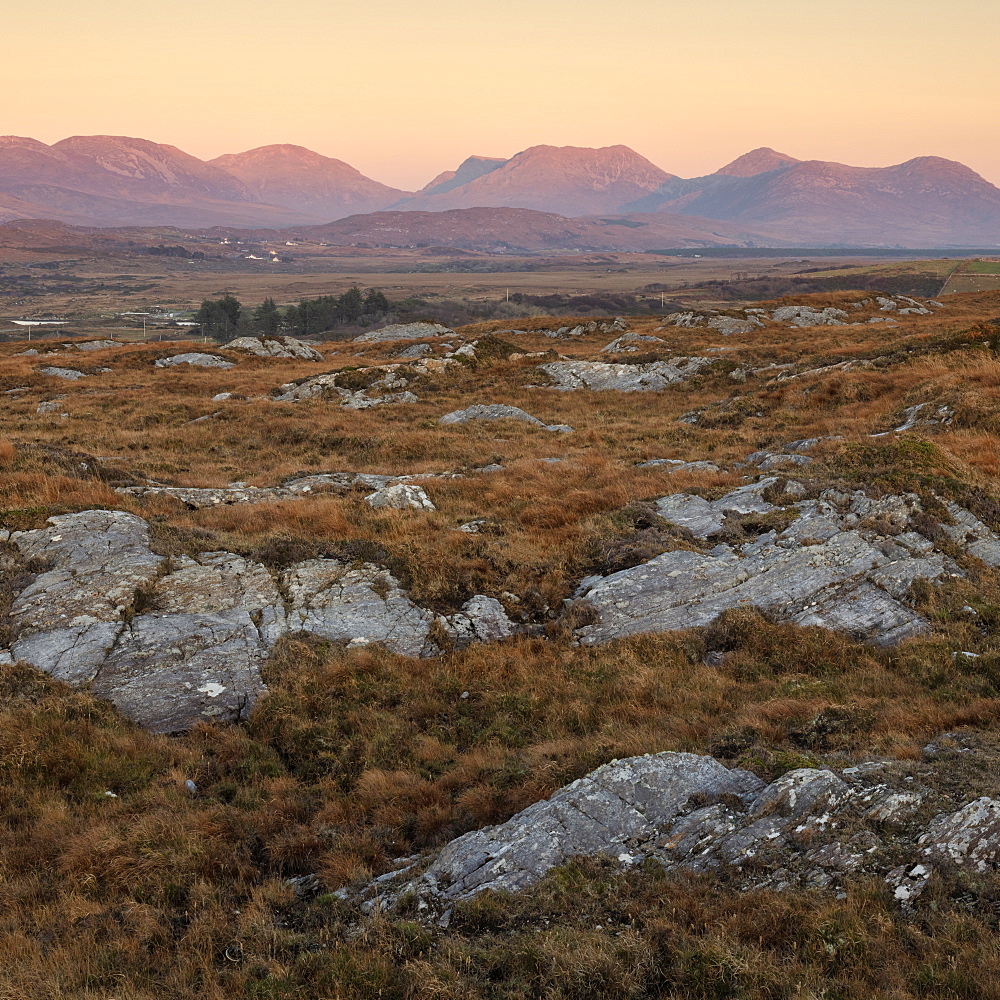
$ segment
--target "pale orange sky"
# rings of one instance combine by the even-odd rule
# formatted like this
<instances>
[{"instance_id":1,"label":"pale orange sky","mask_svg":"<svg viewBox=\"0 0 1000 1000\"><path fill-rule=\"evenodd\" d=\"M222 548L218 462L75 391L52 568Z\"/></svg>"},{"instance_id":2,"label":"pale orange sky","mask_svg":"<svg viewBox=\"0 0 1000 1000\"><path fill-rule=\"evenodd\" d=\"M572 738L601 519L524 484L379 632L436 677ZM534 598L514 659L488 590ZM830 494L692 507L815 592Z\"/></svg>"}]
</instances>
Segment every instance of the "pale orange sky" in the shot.
<instances>
[{"instance_id":1,"label":"pale orange sky","mask_svg":"<svg viewBox=\"0 0 1000 1000\"><path fill-rule=\"evenodd\" d=\"M170 143L204 158L275 142L292 142L344 160L382 182L413 189L471 154L507 156L536 143L595 146L625 143L672 173L688 177L709 172L755 146L769 145L795 156L875 166L933 153L959 160L1000 184L1000 90L995 81L1000 23L999 0L684 0L504 0L207 0L177 4L138 0L57 0L29 5L6 0L3 21L1 134L29 135L49 143L72 134L126 134Z\"/></svg>"}]
</instances>

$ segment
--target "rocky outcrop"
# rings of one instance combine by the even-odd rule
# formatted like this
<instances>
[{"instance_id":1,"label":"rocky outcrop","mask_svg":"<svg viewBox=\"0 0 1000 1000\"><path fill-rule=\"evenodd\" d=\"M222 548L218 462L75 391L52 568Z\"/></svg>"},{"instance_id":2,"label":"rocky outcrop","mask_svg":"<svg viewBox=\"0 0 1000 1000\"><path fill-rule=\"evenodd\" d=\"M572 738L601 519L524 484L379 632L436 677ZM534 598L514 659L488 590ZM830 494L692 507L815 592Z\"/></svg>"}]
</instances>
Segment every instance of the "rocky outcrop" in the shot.
<instances>
[{"instance_id":1,"label":"rocky outcrop","mask_svg":"<svg viewBox=\"0 0 1000 1000\"><path fill-rule=\"evenodd\" d=\"M354 338L354 343L376 343L405 340L415 340L453 335L453 330L435 323L418 322L406 324L392 324L373 331L368 331Z\"/></svg>"},{"instance_id":2,"label":"rocky outcrop","mask_svg":"<svg viewBox=\"0 0 1000 1000\"><path fill-rule=\"evenodd\" d=\"M559 424L547 424L517 407L505 404L476 404L461 410L453 411L441 417L438 421L439 425L447 425L462 424L475 420L484 420L488 421L506 419L521 421L551 432L572 433L574 429L567 425Z\"/></svg>"},{"instance_id":3,"label":"rocky outcrop","mask_svg":"<svg viewBox=\"0 0 1000 1000\"><path fill-rule=\"evenodd\" d=\"M601 349L601 353L623 353L636 352L642 347L646 349L652 349L652 345L666 343L661 338L633 333L628 333L619 337Z\"/></svg>"},{"instance_id":4,"label":"rocky outcrop","mask_svg":"<svg viewBox=\"0 0 1000 1000\"><path fill-rule=\"evenodd\" d=\"M829 307L819 310L809 306L783 306L774 310L771 317L777 322L785 323L795 327L808 327L828 325L844 325L849 319L849 314L843 310L833 307Z\"/></svg>"},{"instance_id":5,"label":"rocky outcrop","mask_svg":"<svg viewBox=\"0 0 1000 1000\"><path fill-rule=\"evenodd\" d=\"M628 325L624 318L618 317L611 321L600 321L592 320L585 324L580 323L573 327L565 326L553 329L546 329L530 331L535 335L539 335L552 339L569 339L595 333L607 334L612 333L619 333L627 331ZM514 330L516 331L504 331L513 334L523 334L529 331Z\"/></svg>"},{"instance_id":6,"label":"rocky outcrop","mask_svg":"<svg viewBox=\"0 0 1000 1000\"><path fill-rule=\"evenodd\" d=\"M743 319L726 316L716 316L708 319L707 326L724 336L730 336L749 333L761 328L764 324L754 316Z\"/></svg>"},{"instance_id":7,"label":"rocky outcrop","mask_svg":"<svg viewBox=\"0 0 1000 1000\"><path fill-rule=\"evenodd\" d=\"M355 645L365 645L375 642L383 643L394 651L409 656L433 655L437 650L428 639L428 632L436 616L412 603L394 577L387 571L369 563L357 567L349 566L334 559L313 559L294 565L282 574L282 584L289 599L288 628L293 631L304 631L332 641L346 641Z\"/></svg>"},{"instance_id":8,"label":"rocky outcrop","mask_svg":"<svg viewBox=\"0 0 1000 1000\"><path fill-rule=\"evenodd\" d=\"M763 782L746 772L731 771L711 758L686 754L663 754L612 762L556 792L549 800L536 803L503 824L470 833L449 843L421 876L403 887L396 896L387 896L380 902L389 906L403 893L413 893L426 905L430 900L447 905L487 890L516 891L532 885L551 869L578 855L593 856L609 853L624 861L630 846L648 840L671 825L696 795L711 802L757 790Z\"/></svg>"},{"instance_id":9,"label":"rocky outcrop","mask_svg":"<svg viewBox=\"0 0 1000 1000\"><path fill-rule=\"evenodd\" d=\"M160 368L177 366L184 364L193 366L226 369L235 368L235 363L218 356L204 353L190 352L156 360L155 366Z\"/></svg>"},{"instance_id":10,"label":"rocky outcrop","mask_svg":"<svg viewBox=\"0 0 1000 1000\"><path fill-rule=\"evenodd\" d=\"M449 366L461 363L451 357L421 359L415 362L375 366L358 369L349 369L317 375L280 386L274 398L276 402L293 402L305 399L320 399L337 400L344 409L361 410L378 406L417 402L419 398L406 387L422 375L438 374Z\"/></svg>"},{"instance_id":11,"label":"rocky outcrop","mask_svg":"<svg viewBox=\"0 0 1000 1000\"><path fill-rule=\"evenodd\" d=\"M195 557L162 557L152 551L147 521L122 511L89 511L50 518L48 528L3 534L2 540L22 558L42 567L14 597L9 614L15 638L8 654L71 684L84 686L114 703L128 716L156 732L178 732L200 719L235 720L247 712L264 689L260 669L279 638L290 631L305 631L326 639L358 645L378 642L403 655L426 656L441 652L428 635L435 621L458 641L493 641L514 631L499 602L479 594L457 616L441 617L413 603L389 571L370 563L352 566L333 558L315 558L296 563L276 577L265 566L229 552L205 552Z\"/></svg>"},{"instance_id":12,"label":"rocky outcrop","mask_svg":"<svg viewBox=\"0 0 1000 1000\"><path fill-rule=\"evenodd\" d=\"M242 351L260 357L317 361L323 361L323 356L313 348L298 339L286 336L278 337L248 337L237 338L224 345L224 349Z\"/></svg>"},{"instance_id":13,"label":"rocky outcrop","mask_svg":"<svg viewBox=\"0 0 1000 1000\"><path fill-rule=\"evenodd\" d=\"M361 488L378 490L398 484L438 478L457 478L459 474L445 473L430 473L396 476L361 473L322 473L292 479L277 487L254 487L238 485L215 488L188 487L151 484L116 488L117 493L138 497L168 496L178 500L191 509L197 509L228 504L258 503L300 499L331 492L341 493Z\"/></svg>"},{"instance_id":14,"label":"rocky outcrop","mask_svg":"<svg viewBox=\"0 0 1000 1000\"><path fill-rule=\"evenodd\" d=\"M907 603L910 586L918 579L934 581L962 574L958 566L928 538L914 530L926 516L916 495L888 496L875 501L864 494L825 490L817 499L771 502L763 496L778 483L773 477L745 486L713 502L687 493L667 496L655 503L659 516L705 540L726 530L747 540L720 543L705 551L680 550L662 553L643 565L583 581L576 597L585 598L597 621L578 630L581 643L603 643L620 636L707 625L725 610L746 605L775 613L794 622L845 631L886 646L927 629L926 622ZM970 554L994 566L1000 565L1000 537L957 505L950 505L956 524L943 529Z\"/></svg>"},{"instance_id":15,"label":"rocky outcrop","mask_svg":"<svg viewBox=\"0 0 1000 1000\"><path fill-rule=\"evenodd\" d=\"M927 403L921 403L907 408L903 412L904 420L900 425L889 431L874 433L870 437L883 437L893 433L903 433L913 429L918 426L946 426L951 424L956 411L944 404L932 409L933 404Z\"/></svg>"},{"instance_id":16,"label":"rocky outcrop","mask_svg":"<svg viewBox=\"0 0 1000 1000\"><path fill-rule=\"evenodd\" d=\"M652 459L638 464L636 468L659 468L668 473L687 472L720 472L720 467L710 462L702 460L688 461L676 459Z\"/></svg>"},{"instance_id":17,"label":"rocky outcrop","mask_svg":"<svg viewBox=\"0 0 1000 1000\"><path fill-rule=\"evenodd\" d=\"M665 361L633 365L583 361L565 361L553 362L539 366L541 370L552 379L555 387L563 390L588 389L600 391L634 392L639 391L659 391L671 385L685 381L713 362L712 358L692 357L688 358L675 358Z\"/></svg>"},{"instance_id":18,"label":"rocky outcrop","mask_svg":"<svg viewBox=\"0 0 1000 1000\"><path fill-rule=\"evenodd\" d=\"M477 595L465 603L458 614L446 617L441 621L452 641L459 649L476 642L492 642L507 638L514 634L517 629L508 617L502 604L497 599L481 595ZM466 530L469 526L464 526L461 530Z\"/></svg>"},{"instance_id":19,"label":"rocky outcrop","mask_svg":"<svg viewBox=\"0 0 1000 1000\"><path fill-rule=\"evenodd\" d=\"M74 369L51 366L43 366L37 370L42 374L57 377L67 381L75 381L87 377L87 373ZM107 372L107 369L102 370Z\"/></svg>"},{"instance_id":20,"label":"rocky outcrop","mask_svg":"<svg viewBox=\"0 0 1000 1000\"><path fill-rule=\"evenodd\" d=\"M728 768L710 756L668 752L613 761L529 807L501 825L471 832L452 841L427 863L410 859L360 892L364 910L392 909L403 898L416 903L419 916L447 925L453 905L487 891L517 892L533 885L549 871L575 857L607 857L624 869L641 864L656 864L668 871L708 872L727 869L739 886L841 888L851 876L884 878L901 904L911 906L937 866L967 868L978 873L995 869L1000 856L1000 799L982 796L957 808L952 788L936 765L914 767L912 762L877 761L837 771L822 767L794 769L768 784L750 772Z\"/></svg>"},{"instance_id":21,"label":"rocky outcrop","mask_svg":"<svg viewBox=\"0 0 1000 1000\"><path fill-rule=\"evenodd\" d=\"M104 350L104 349L117 348L123 346L122 342L113 340L98 340L100 341L74 342L64 346L74 349L83 351Z\"/></svg>"},{"instance_id":22,"label":"rocky outcrop","mask_svg":"<svg viewBox=\"0 0 1000 1000\"><path fill-rule=\"evenodd\" d=\"M426 511L433 511L437 509L424 489L416 485L405 483L398 483L382 487L365 497L365 501L374 509L414 509Z\"/></svg>"}]
</instances>

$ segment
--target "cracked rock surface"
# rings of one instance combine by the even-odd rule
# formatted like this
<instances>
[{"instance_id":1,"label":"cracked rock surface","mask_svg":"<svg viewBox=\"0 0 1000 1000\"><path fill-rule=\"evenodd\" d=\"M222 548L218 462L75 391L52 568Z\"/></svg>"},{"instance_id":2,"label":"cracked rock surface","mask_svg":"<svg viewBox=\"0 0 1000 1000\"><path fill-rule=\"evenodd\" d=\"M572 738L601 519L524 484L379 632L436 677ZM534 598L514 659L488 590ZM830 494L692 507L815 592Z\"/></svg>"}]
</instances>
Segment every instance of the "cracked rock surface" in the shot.
<instances>
[{"instance_id":1,"label":"cracked rock surface","mask_svg":"<svg viewBox=\"0 0 1000 1000\"><path fill-rule=\"evenodd\" d=\"M277 580L265 566L229 552L205 552L195 557L162 557L151 550L148 523L131 513L95 510L49 518L48 527L10 534L7 541L35 572L13 601L9 614L16 634L9 653L13 660L27 662L61 680L89 688L148 729L159 732L181 731L201 718L233 720L247 713L264 688L260 670L278 639L289 631L305 631L328 639L362 645L376 641L405 656L431 656L441 652L427 636L436 621L459 642L501 639L515 630L498 601L478 594L458 615L444 619L413 603L390 572L370 563L352 567L330 557L293 563Z\"/></svg>"},{"instance_id":2,"label":"cracked rock surface","mask_svg":"<svg viewBox=\"0 0 1000 1000\"><path fill-rule=\"evenodd\" d=\"M435 323L420 322L405 324L392 324L376 330L366 332L354 338L354 343L374 343L404 340L414 340L452 335L453 330Z\"/></svg>"},{"instance_id":3,"label":"cracked rock surface","mask_svg":"<svg viewBox=\"0 0 1000 1000\"><path fill-rule=\"evenodd\" d=\"M598 621L577 631L584 644L603 643L620 636L707 625L725 610L748 605L772 612L801 625L816 625L853 634L884 646L926 630L928 624L907 603L909 588L917 578L934 581L962 573L957 564L912 526L922 508L916 495L888 496L875 501L860 492L848 494L827 489L816 498L776 506L762 496L778 481L768 477L713 501L685 493L660 498L655 507L662 518L705 540L723 531L730 518L754 514L775 517L775 527L744 543L719 544L706 551L672 551L605 577L587 578L578 591L596 614ZM1000 565L1000 538L968 512L953 504L948 507L956 525L943 527L946 534L969 553L993 566Z\"/></svg>"},{"instance_id":4,"label":"cracked rock surface","mask_svg":"<svg viewBox=\"0 0 1000 1000\"><path fill-rule=\"evenodd\" d=\"M590 390L627 392L644 391L659 391L670 385L677 384L686 380L708 365L713 364L713 359L697 357L683 358L677 357L670 360L633 365L586 361L565 361L553 362L539 366L554 382L557 389L570 390L585 388Z\"/></svg>"},{"instance_id":5,"label":"cracked rock surface","mask_svg":"<svg viewBox=\"0 0 1000 1000\"><path fill-rule=\"evenodd\" d=\"M226 369L235 367L235 363L215 355L195 352L189 352L166 358L161 358L155 362L155 367L170 367L185 364L196 366Z\"/></svg>"},{"instance_id":6,"label":"cracked rock surface","mask_svg":"<svg viewBox=\"0 0 1000 1000\"><path fill-rule=\"evenodd\" d=\"M225 344L222 348L244 351L260 357L322 361L323 357L318 351L301 341L290 336L272 337L257 337L250 336L237 338Z\"/></svg>"},{"instance_id":7,"label":"cracked rock surface","mask_svg":"<svg viewBox=\"0 0 1000 1000\"><path fill-rule=\"evenodd\" d=\"M704 872L727 868L742 886L838 888L851 876L881 877L893 888L896 899L906 905L920 893L937 865L965 867L982 873L1000 861L1000 799L985 795L965 802L948 775L948 761L876 761L841 770L819 767L790 770L769 785L750 772L728 768L710 756L668 752L612 761L498 825L471 832L452 841L426 863L413 859L361 890L363 909L392 909L401 898L415 899L421 916L447 924L452 905L484 891L519 891L531 886L553 868L577 856L608 856L624 867L653 862L668 870ZM986 784L995 784L996 748L962 747L954 757L970 754L980 758L962 765L979 768Z\"/></svg>"},{"instance_id":8,"label":"cracked rock surface","mask_svg":"<svg viewBox=\"0 0 1000 1000\"><path fill-rule=\"evenodd\" d=\"M476 404L461 410L453 411L441 417L438 422L440 425L463 424L473 420L489 420L510 419L529 423L542 429L553 432L572 433L573 429L567 425L557 424L548 424L517 407L505 404Z\"/></svg>"},{"instance_id":9,"label":"cracked rock surface","mask_svg":"<svg viewBox=\"0 0 1000 1000\"><path fill-rule=\"evenodd\" d=\"M321 374L281 385L273 399L277 402L292 402L307 399L338 400L344 409L361 410L378 406L418 402L418 397L406 388L412 381L422 375L439 373L449 366L461 363L452 357L437 358L423 358L411 363L403 363L375 366L358 370L343 370Z\"/></svg>"},{"instance_id":10,"label":"cracked rock surface","mask_svg":"<svg viewBox=\"0 0 1000 1000\"><path fill-rule=\"evenodd\" d=\"M179 500L191 509L197 509L225 504L256 503L305 498L322 492L345 492L359 487L378 490L401 483L406 483L435 478L455 478L458 474L437 474L429 473L400 476L360 473L323 473L296 478L276 487L253 487L241 486L212 488L169 486L155 484L115 488L117 493L134 496L169 496Z\"/></svg>"}]
</instances>

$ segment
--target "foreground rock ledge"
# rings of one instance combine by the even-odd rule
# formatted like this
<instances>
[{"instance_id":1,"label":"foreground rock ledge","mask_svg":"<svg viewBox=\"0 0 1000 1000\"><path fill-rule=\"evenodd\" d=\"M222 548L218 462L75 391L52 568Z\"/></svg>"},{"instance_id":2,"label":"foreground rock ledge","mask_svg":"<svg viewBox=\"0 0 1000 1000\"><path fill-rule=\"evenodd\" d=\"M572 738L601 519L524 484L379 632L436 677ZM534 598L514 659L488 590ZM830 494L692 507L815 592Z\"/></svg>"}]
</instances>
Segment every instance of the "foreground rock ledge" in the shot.
<instances>
[{"instance_id":1,"label":"foreground rock ledge","mask_svg":"<svg viewBox=\"0 0 1000 1000\"><path fill-rule=\"evenodd\" d=\"M364 910L393 909L404 899L415 899L422 914L447 924L452 906L487 890L515 892L533 885L549 871L572 858L606 856L626 867L652 861L669 870L704 872L725 867L739 871L746 885L782 888L792 885L836 888L850 875L878 875L886 880L901 903L908 904L920 894L936 865L967 867L979 873L994 868L1000 858L1000 800L983 796L956 807L954 799L924 783L911 762L872 762L836 772L823 768L795 769L768 785L749 771L731 769L709 756L668 752L611 762L556 792L550 799L533 804L505 823L469 833L452 841L420 871L421 862L412 859L360 891Z\"/></svg>"},{"instance_id":2,"label":"foreground rock ledge","mask_svg":"<svg viewBox=\"0 0 1000 1000\"><path fill-rule=\"evenodd\" d=\"M11 534L5 539L23 557L42 567L15 597L9 612L17 633L6 658L28 662L49 674L112 701L123 713L154 732L179 732L201 719L235 720L248 712L264 688L260 671L278 638L289 632L303 631L326 639L360 645L377 642L404 656L431 656L441 652L429 636L436 623L456 645L507 637L515 630L498 600L478 594L456 614L444 618L414 604L389 572L373 564L349 565L332 558L305 559L274 575L264 566L227 551L166 558L152 552L147 521L122 511L93 510L48 519L50 527Z\"/></svg>"}]
</instances>

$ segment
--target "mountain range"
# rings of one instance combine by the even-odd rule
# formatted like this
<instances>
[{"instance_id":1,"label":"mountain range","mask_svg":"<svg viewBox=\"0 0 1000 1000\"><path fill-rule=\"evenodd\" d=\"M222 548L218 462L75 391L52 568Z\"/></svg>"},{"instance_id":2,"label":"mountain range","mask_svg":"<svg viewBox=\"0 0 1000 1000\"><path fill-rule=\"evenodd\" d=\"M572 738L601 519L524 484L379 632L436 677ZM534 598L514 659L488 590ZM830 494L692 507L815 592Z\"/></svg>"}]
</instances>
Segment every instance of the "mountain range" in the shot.
<instances>
[{"instance_id":1,"label":"mountain range","mask_svg":"<svg viewBox=\"0 0 1000 1000\"><path fill-rule=\"evenodd\" d=\"M667 172L624 145L599 148L535 146L506 159L473 155L417 192L406 192L370 179L346 163L295 145L272 145L203 161L172 146L129 137L77 136L49 145L27 137L0 137L0 221L40 217L86 227L139 226L286 228L316 227L329 238L371 245L485 245L550 248L652 249L697 242L785 245L997 246L1000 242L1000 190L961 163L929 155L894 166L870 169L816 160L803 161L768 148L755 149L707 176L685 179Z\"/></svg>"}]
</instances>

